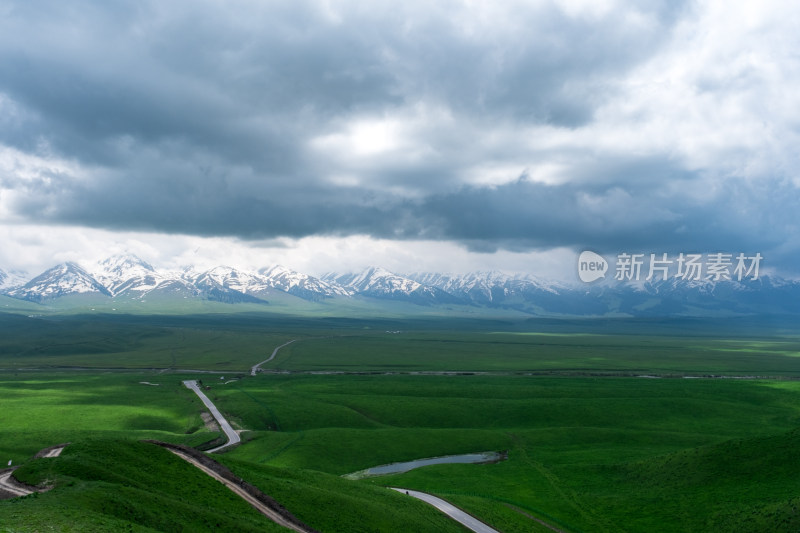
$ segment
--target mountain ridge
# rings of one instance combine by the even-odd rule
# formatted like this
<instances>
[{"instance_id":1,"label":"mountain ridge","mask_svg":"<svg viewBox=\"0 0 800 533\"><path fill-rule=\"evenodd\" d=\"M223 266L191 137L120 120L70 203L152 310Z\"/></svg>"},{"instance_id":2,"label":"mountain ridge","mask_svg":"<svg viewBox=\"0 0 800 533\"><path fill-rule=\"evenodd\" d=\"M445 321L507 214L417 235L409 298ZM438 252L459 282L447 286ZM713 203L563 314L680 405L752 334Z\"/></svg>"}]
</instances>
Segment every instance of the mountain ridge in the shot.
<instances>
[{"instance_id":1,"label":"mountain ridge","mask_svg":"<svg viewBox=\"0 0 800 533\"><path fill-rule=\"evenodd\" d=\"M729 280L690 282L674 278L634 284L606 281L595 284L572 285L543 280L531 274L508 274L497 271L480 271L463 274L420 272L403 275L375 266L348 273L329 272L318 278L276 264L251 271L221 265L202 271L190 265L178 271L156 268L132 254L110 256L89 269L72 262L58 264L28 281L0 270L0 294L39 304L61 301L67 296L80 295L113 301L136 300L143 302L157 295L157 300L199 299L230 304L248 303L268 306L272 298L293 298L318 304L331 304L356 298L366 301L400 302L423 307L441 307L445 311L451 306L474 308L508 309L539 316L717 316L765 313L800 314L800 282L766 276L754 280L734 281Z\"/></svg>"}]
</instances>

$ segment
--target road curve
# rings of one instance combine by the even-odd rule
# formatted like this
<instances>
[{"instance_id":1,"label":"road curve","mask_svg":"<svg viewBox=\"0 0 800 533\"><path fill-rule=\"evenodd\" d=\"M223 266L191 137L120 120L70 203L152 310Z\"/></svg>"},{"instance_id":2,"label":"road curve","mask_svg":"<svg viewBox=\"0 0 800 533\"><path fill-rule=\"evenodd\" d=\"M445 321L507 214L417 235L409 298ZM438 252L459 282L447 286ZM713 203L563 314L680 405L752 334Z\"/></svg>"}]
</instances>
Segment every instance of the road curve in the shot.
<instances>
[{"instance_id":1,"label":"road curve","mask_svg":"<svg viewBox=\"0 0 800 533\"><path fill-rule=\"evenodd\" d=\"M251 369L251 376L255 376L257 372L263 364L273 360L279 350L284 347L296 341L298 339L294 339L287 342L275 348L270 357L267 359L255 365Z\"/></svg>"},{"instance_id":2,"label":"road curve","mask_svg":"<svg viewBox=\"0 0 800 533\"><path fill-rule=\"evenodd\" d=\"M460 523L469 529L477 533L499 533L498 531L458 508L447 501L424 492L406 489L391 487L395 491L401 492L425 502L433 506L454 520Z\"/></svg>"},{"instance_id":3,"label":"road curve","mask_svg":"<svg viewBox=\"0 0 800 533\"><path fill-rule=\"evenodd\" d=\"M12 477L13 471L17 468L11 468L0 471L0 493L4 492L10 495L10 497L17 497L29 495L35 491L20 484Z\"/></svg>"},{"instance_id":4,"label":"road curve","mask_svg":"<svg viewBox=\"0 0 800 533\"><path fill-rule=\"evenodd\" d=\"M0 499L5 499L9 497L16 497L25 496L37 492L42 492L50 488L37 488L22 484L13 477L13 472L19 467L15 466L0 470ZM33 459L46 458L53 458L59 456L68 443L64 443L46 448L38 452Z\"/></svg>"},{"instance_id":5,"label":"road curve","mask_svg":"<svg viewBox=\"0 0 800 533\"><path fill-rule=\"evenodd\" d=\"M64 448L69 444L65 443L46 448L42 450L35 455L35 458L50 458L59 457Z\"/></svg>"},{"instance_id":6,"label":"road curve","mask_svg":"<svg viewBox=\"0 0 800 533\"><path fill-rule=\"evenodd\" d=\"M212 453L236 444L241 442L240 436L233 428L207 396L201 391L196 380L187 380L182 383L188 388L194 391L209 410L216 420L228 439L228 442L218 447L208 450L208 453Z\"/></svg>"}]
</instances>

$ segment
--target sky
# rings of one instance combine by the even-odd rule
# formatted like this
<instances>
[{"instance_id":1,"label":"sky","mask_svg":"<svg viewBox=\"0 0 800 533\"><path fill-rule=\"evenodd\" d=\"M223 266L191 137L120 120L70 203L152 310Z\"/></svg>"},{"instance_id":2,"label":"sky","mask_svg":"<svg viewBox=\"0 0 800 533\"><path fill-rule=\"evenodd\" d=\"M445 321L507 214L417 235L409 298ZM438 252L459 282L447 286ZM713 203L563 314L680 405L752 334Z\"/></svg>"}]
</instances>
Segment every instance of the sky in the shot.
<instances>
[{"instance_id":1,"label":"sky","mask_svg":"<svg viewBox=\"0 0 800 533\"><path fill-rule=\"evenodd\" d=\"M761 253L765 270L800 278L800 41L800 4L788 1L741 2L621 1L586 0L503 2L455 1L168 1L0 0L0 269L37 273L61 261L93 262L115 253L133 253L158 266L222 264L251 268L280 264L314 275L379 265L397 272L495 270L530 273L546 278L572 278L578 252L587 249L602 253Z\"/></svg>"}]
</instances>

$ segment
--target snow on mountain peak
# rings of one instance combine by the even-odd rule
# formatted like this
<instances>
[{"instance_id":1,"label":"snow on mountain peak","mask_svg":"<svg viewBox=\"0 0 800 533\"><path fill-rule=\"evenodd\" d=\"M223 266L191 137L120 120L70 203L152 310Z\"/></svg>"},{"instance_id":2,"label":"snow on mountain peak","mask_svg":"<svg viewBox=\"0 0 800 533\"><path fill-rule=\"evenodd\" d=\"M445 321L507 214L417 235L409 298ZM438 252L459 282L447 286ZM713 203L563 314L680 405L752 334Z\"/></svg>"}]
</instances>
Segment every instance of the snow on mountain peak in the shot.
<instances>
[{"instance_id":1,"label":"snow on mountain peak","mask_svg":"<svg viewBox=\"0 0 800 533\"><path fill-rule=\"evenodd\" d=\"M0 271L0 291L9 296L35 302L45 302L70 295L88 294L108 298L132 298L144 301L145 296L157 295L161 298L200 298L227 303L266 304L280 291L310 301L352 296L425 305L461 305L513 309L532 314L579 315L601 316L608 313L653 316L732 313L775 312L800 313L800 282L763 277L753 282L719 281L655 280L637 285L611 283L577 287L543 281L530 274L508 274L498 271L479 271L461 275L426 272L400 275L380 267L369 267L359 272L342 274L328 273L320 279L277 265L251 271L221 265L202 272L191 266L179 272L156 269L134 255L118 255L99 262L92 274L73 262L58 264L23 285L20 277Z\"/></svg>"},{"instance_id":2,"label":"snow on mountain peak","mask_svg":"<svg viewBox=\"0 0 800 533\"><path fill-rule=\"evenodd\" d=\"M158 271L149 264L133 254L120 254L108 258L100 262L94 272L94 278L107 289L113 297L125 293L140 298L168 283L180 282L176 276Z\"/></svg>"},{"instance_id":3,"label":"snow on mountain peak","mask_svg":"<svg viewBox=\"0 0 800 533\"><path fill-rule=\"evenodd\" d=\"M121 272L126 270L143 268L144 270L154 271L153 267L135 255L131 254L117 254L99 262L101 268L106 271L112 271Z\"/></svg>"},{"instance_id":4,"label":"snow on mountain peak","mask_svg":"<svg viewBox=\"0 0 800 533\"><path fill-rule=\"evenodd\" d=\"M147 263L134 255L116 255L99 262L93 273L97 279L106 278L112 279L117 278L129 277L132 275L144 275L154 273L155 269Z\"/></svg>"},{"instance_id":5,"label":"snow on mountain peak","mask_svg":"<svg viewBox=\"0 0 800 533\"><path fill-rule=\"evenodd\" d=\"M23 285L30 279L25 273L17 271L8 271L0 270L0 291L8 291Z\"/></svg>"},{"instance_id":6,"label":"snow on mountain peak","mask_svg":"<svg viewBox=\"0 0 800 533\"><path fill-rule=\"evenodd\" d=\"M415 291L421 287L420 283L410 279L391 272L381 267L372 266L364 270L348 283L349 285L361 291L386 292L394 292L398 291L408 293Z\"/></svg>"},{"instance_id":7,"label":"snow on mountain peak","mask_svg":"<svg viewBox=\"0 0 800 533\"><path fill-rule=\"evenodd\" d=\"M90 274L78 265L71 262L66 262L51 268L22 286L10 291L9 295L20 298L36 301L41 301L71 294L79 294L96 293L106 295L110 295L109 291Z\"/></svg>"},{"instance_id":8,"label":"snow on mountain peak","mask_svg":"<svg viewBox=\"0 0 800 533\"><path fill-rule=\"evenodd\" d=\"M269 286L303 298L315 300L322 298L337 296L349 296L351 293L337 284L328 282L287 268L281 265L275 265L258 271L264 277Z\"/></svg>"},{"instance_id":9,"label":"snow on mountain peak","mask_svg":"<svg viewBox=\"0 0 800 533\"><path fill-rule=\"evenodd\" d=\"M262 277L257 274L241 270L227 266L217 266L201 274L195 281L199 283L206 283L210 282L224 288L234 290L246 294L256 293L261 292L268 288Z\"/></svg>"}]
</instances>

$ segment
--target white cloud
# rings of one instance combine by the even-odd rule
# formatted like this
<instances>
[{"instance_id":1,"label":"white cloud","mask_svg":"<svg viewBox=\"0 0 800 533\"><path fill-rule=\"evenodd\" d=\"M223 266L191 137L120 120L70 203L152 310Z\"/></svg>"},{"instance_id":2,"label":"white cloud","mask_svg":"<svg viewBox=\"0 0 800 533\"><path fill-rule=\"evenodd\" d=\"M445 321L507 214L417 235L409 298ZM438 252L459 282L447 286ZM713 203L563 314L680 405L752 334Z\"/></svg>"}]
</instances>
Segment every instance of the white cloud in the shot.
<instances>
[{"instance_id":1,"label":"white cloud","mask_svg":"<svg viewBox=\"0 0 800 533\"><path fill-rule=\"evenodd\" d=\"M798 7L792 3L774 2L768 6L751 3L708 2L696 4L696 12L676 27L668 46L628 76L620 80L621 94L598 110L596 123L590 127L604 151L625 146L634 153L663 153L681 161L688 171L698 171L700 177L774 178L781 174L793 176L800 160L794 147L799 140L796 126L800 117L800 60L797 56L793 22L800 14Z\"/></svg>"},{"instance_id":2,"label":"white cloud","mask_svg":"<svg viewBox=\"0 0 800 533\"><path fill-rule=\"evenodd\" d=\"M0 26L0 138L0 220L8 245L0 257L8 263L47 265L53 259L105 256L105 250L132 249L156 264L225 260L245 267L276 263L319 274L321 264L349 270L375 262L396 271L423 264L437 270L504 269L585 241L588 247L601 236L609 247L652 241L652 247L670 246L690 228L696 245L713 248L723 227L727 238L781 244L789 258L799 241L794 202L800 182L800 72L795 35L800 8L791 3L651 2L640 4L582 0L493 3L465 1L348 3L312 0L286 3L237 3L235 9L215 2L142 3L133 8L115 4L16 3ZM586 228L571 210L605 223L603 228ZM533 250L477 255L457 243L484 250ZM733 209L748 215L747 223L730 224ZM764 189L781 191L777 202Z\"/></svg>"},{"instance_id":3,"label":"white cloud","mask_svg":"<svg viewBox=\"0 0 800 533\"><path fill-rule=\"evenodd\" d=\"M299 239L281 239L265 242L245 242L232 239L130 232L116 232L68 226L48 227L32 225L2 225L0 229L0 269L8 271L23 271L33 276L61 262L71 261L89 267L114 254L133 254L159 268L176 269L190 265L203 269L223 265L252 270L279 264L308 274L320 276L330 271L341 272L358 271L370 266L380 266L399 273L426 271L462 273L478 270L497 270L513 273L530 273L545 279L564 279L565 274L570 276L574 253L568 249L521 253L505 251L489 254L473 253L456 244L430 241L397 241L360 235L344 237L310 237Z\"/></svg>"}]
</instances>

